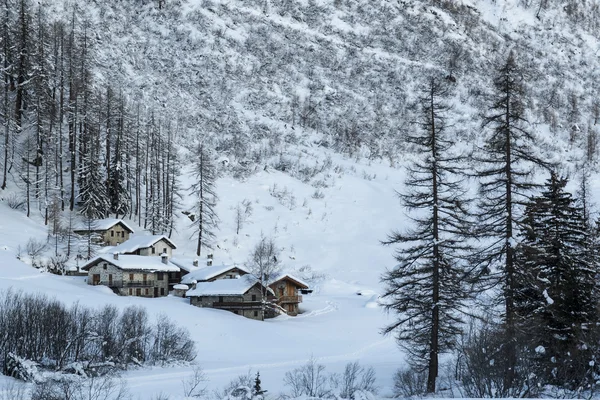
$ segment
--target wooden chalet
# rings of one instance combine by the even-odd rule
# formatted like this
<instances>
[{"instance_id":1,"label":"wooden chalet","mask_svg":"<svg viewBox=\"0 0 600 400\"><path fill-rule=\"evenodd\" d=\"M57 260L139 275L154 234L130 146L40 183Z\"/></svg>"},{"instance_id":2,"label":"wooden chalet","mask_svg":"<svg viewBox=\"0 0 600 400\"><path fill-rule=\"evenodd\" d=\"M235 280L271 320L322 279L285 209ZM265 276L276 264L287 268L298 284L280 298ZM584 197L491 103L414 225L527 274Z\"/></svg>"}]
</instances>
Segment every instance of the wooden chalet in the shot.
<instances>
[{"instance_id":1,"label":"wooden chalet","mask_svg":"<svg viewBox=\"0 0 600 400\"><path fill-rule=\"evenodd\" d=\"M301 280L288 274L286 274L269 285L269 287L274 293L276 304L288 314L286 315L295 316L299 313L299 305L302 301L302 295L299 293L304 290L308 290L308 285Z\"/></svg>"},{"instance_id":2,"label":"wooden chalet","mask_svg":"<svg viewBox=\"0 0 600 400\"><path fill-rule=\"evenodd\" d=\"M221 279L210 282L202 282L194 284L193 288L187 291L186 297L190 298L190 304L199 307L226 310L245 317L258 320L263 320L265 316L263 315L261 297L261 287L260 283L250 280L241 278L239 279Z\"/></svg>"}]
</instances>

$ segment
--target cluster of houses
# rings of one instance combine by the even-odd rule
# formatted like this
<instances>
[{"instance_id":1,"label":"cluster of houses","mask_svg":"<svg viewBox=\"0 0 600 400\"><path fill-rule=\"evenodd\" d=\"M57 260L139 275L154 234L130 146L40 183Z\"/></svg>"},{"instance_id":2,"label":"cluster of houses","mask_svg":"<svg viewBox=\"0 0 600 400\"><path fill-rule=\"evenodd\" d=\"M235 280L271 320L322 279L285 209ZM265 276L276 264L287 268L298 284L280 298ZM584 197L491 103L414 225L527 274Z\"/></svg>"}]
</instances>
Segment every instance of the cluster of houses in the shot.
<instances>
[{"instance_id":1,"label":"cluster of houses","mask_svg":"<svg viewBox=\"0 0 600 400\"><path fill-rule=\"evenodd\" d=\"M248 270L240 265L213 265L212 255L200 266L198 260L176 259L172 255L177 246L165 235L133 235L135 231L120 219L106 219L95 222L93 231L79 230L75 233L84 234L94 233L102 244L113 247L86 263L80 270L87 272L87 283L91 285L105 285L116 293L124 296L161 297L169 294L189 298L191 305L226 310L250 318L260 320L282 314L294 316L299 312L298 306L302 301L302 294L311 292L308 285L301 280L290 275L284 275L265 287L250 277ZM267 308L263 302L263 296L266 292Z\"/></svg>"}]
</instances>

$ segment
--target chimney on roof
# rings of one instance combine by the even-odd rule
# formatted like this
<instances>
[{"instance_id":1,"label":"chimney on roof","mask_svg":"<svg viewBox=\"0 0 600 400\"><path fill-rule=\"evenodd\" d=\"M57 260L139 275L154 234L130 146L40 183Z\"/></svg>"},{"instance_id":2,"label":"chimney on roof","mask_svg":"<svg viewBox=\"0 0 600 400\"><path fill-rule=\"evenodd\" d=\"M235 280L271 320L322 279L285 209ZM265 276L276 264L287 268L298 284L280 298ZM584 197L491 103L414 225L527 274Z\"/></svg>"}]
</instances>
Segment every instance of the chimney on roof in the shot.
<instances>
[{"instance_id":1,"label":"chimney on roof","mask_svg":"<svg viewBox=\"0 0 600 400\"><path fill-rule=\"evenodd\" d=\"M162 253L161 255L161 259L163 264L168 264L168 255L166 253Z\"/></svg>"},{"instance_id":2,"label":"chimney on roof","mask_svg":"<svg viewBox=\"0 0 600 400\"><path fill-rule=\"evenodd\" d=\"M113 256L114 260L118 260L119 256L119 254L120 253L117 252L113 253Z\"/></svg>"},{"instance_id":3,"label":"chimney on roof","mask_svg":"<svg viewBox=\"0 0 600 400\"><path fill-rule=\"evenodd\" d=\"M212 260L213 258L213 254L211 253L207 255L207 258Z\"/></svg>"},{"instance_id":4,"label":"chimney on roof","mask_svg":"<svg viewBox=\"0 0 600 400\"><path fill-rule=\"evenodd\" d=\"M196 259L194 260L193 261L193 265L194 267L198 267L198 260Z\"/></svg>"},{"instance_id":5,"label":"chimney on roof","mask_svg":"<svg viewBox=\"0 0 600 400\"><path fill-rule=\"evenodd\" d=\"M196 289L197 283L196 279L195 281L194 279L192 282L192 289Z\"/></svg>"},{"instance_id":6,"label":"chimney on roof","mask_svg":"<svg viewBox=\"0 0 600 400\"><path fill-rule=\"evenodd\" d=\"M212 266L213 261L210 257L208 260L207 258L207 266Z\"/></svg>"}]
</instances>

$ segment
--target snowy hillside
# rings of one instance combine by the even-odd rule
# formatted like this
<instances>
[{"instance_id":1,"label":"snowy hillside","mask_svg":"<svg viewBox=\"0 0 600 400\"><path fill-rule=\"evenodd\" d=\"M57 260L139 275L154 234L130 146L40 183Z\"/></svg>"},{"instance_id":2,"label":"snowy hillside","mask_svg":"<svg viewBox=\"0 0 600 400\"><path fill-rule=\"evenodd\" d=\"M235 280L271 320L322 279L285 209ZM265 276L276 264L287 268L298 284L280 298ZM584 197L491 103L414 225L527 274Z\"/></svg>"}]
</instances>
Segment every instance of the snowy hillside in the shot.
<instances>
[{"instance_id":1,"label":"snowy hillside","mask_svg":"<svg viewBox=\"0 0 600 400\"><path fill-rule=\"evenodd\" d=\"M1 264L0 288L45 293L69 304L75 302L94 307L112 303L121 308L131 305L142 305L153 315L167 315L190 331L198 349L197 363L203 366L210 380L208 388L219 389L236 376L260 370L264 386L272 392L284 391L282 379L285 372L303 364L312 356L333 372L339 372L347 362L356 360L374 367L382 394L390 393L392 373L402 364L402 356L392 337L383 337L379 331L388 321L377 302L379 275L393 263L390 250L378 244L402 219L394 192L401 184L402 172L377 164L358 164L334 155L331 160L340 172L328 178L331 186L322 189L323 198L313 199L314 188L277 171L261 171L244 182L223 177L217 186L220 200L218 213L222 220L217 247L214 252L215 263L243 263L262 233L273 237L281 248L285 270L306 278L316 290L312 295L305 295L299 317L281 317L263 322L252 321L227 312L193 307L185 300L174 297L151 299L115 296L108 288L87 286L82 277L63 277L41 272L16 260L17 249L31 238L45 240L47 233L39 218L29 219L2 204ZM181 380L191 374L192 366L133 371L125 373L129 388L142 396L162 391L176 398L181 392ZM173 239L178 246L174 253L176 257L195 258L195 241L189 237L187 216L181 215ZM234 207L245 198L251 200L253 211L239 234L234 233ZM272 192L287 192L287 196L273 197Z\"/></svg>"}]
</instances>

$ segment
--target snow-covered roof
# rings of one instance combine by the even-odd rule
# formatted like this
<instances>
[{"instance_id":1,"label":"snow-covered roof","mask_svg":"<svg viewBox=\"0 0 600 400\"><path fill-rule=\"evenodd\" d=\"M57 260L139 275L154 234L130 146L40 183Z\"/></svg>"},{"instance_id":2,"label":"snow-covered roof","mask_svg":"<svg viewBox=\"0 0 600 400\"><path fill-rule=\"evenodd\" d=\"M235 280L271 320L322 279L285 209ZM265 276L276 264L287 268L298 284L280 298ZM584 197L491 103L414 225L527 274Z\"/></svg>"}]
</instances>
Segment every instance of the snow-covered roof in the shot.
<instances>
[{"instance_id":1,"label":"snow-covered roof","mask_svg":"<svg viewBox=\"0 0 600 400\"><path fill-rule=\"evenodd\" d=\"M177 284L173 286L173 289L178 290L189 290L189 286L184 284Z\"/></svg>"},{"instance_id":2,"label":"snow-covered roof","mask_svg":"<svg viewBox=\"0 0 600 400\"><path fill-rule=\"evenodd\" d=\"M289 280L293 281L296 285L302 289L307 289L310 287L307 283L300 279L290 274L285 274L272 283L273 284L282 280L288 279Z\"/></svg>"},{"instance_id":3,"label":"snow-covered roof","mask_svg":"<svg viewBox=\"0 0 600 400\"><path fill-rule=\"evenodd\" d=\"M199 269L199 267L195 266L194 265L194 261L197 261L197 259L176 257L172 257L170 260L173 264L177 265L183 271L190 272ZM202 264L206 266L206 263ZM199 265L201 265L200 262Z\"/></svg>"},{"instance_id":4,"label":"snow-covered roof","mask_svg":"<svg viewBox=\"0 0 600 400\"><path fill-rule=\"evenodd\" d=\"M162 258L156 257L149 257L134 255L118 255L118 259L115 259L113 255L102 254L88 262L81 269L86 271L93 266L100 262L105 261L123 270L140 270L152 272L177 272L181 270L177 267L169 262L163 263Z\"/></svg>"},{"instance_id":5,"label":"snow-covered roof","mask_svg":"<svg viewBox=\"0 0 600 400\"><path fill-rule=\"evenodd\" d=\"M186 284L191 284L194 280L198 282L206 281L214 278L219 275L223 274L229 271L237 268L244 273L249 273L249 271L242 266L234 265L219 265L217 266L203 267L192 271L182 277L181 283Z\"/></svg>"},{"instance_id":6,"label":"snow-covered roof","mask_svg":"<svg viewBox=\"0 0 600 400\"><path fill-rule=\"evenodd\" d=\"M249 279L242 278L240 279L223 279L210 282L202 282L197 284L195 289L192 289L186 292L186 297L205 296L234 295L242 295L258 283Z\"/></svg>"},{"instance_id":7,"label":"snow-covered roof","mask_svg":"<svg viewBox=\"0 0 600 400\"><path fill-rule=\"evenodd\" d=\"M104 219L94 220L91 226L93 231L105 231L120 223L129 231L134 234L134 230L121 219L111 218ZM87 231L88 227L83 227L77 231Z\"/></svg>"},{"instance_id":8,"label":"snow-covered roof","mask_svg":"<svg viewBox=\"0 0 600 400\"><path fill-rule=\"evenodd\" d=\"M140 249L149 248L162 239L166 241L173 249L177 249L175 245L170 239L163 235L134 235L128 240L120 244L112 249L113 254L115 252L122 254L127 253L132 253Z\"/></svg>"}]
</instances>

